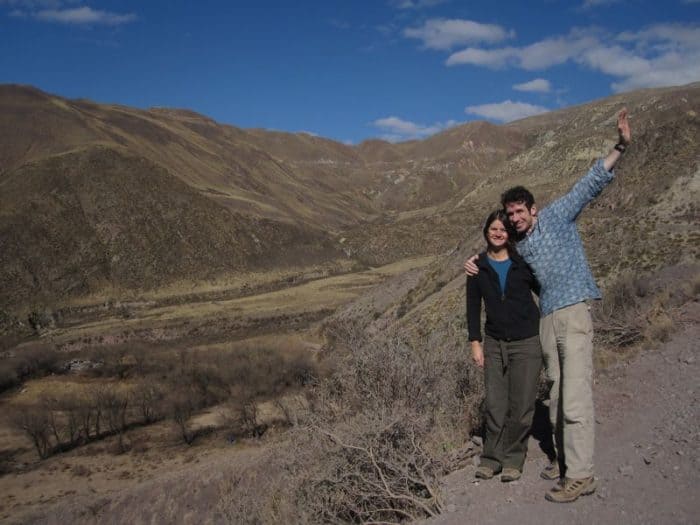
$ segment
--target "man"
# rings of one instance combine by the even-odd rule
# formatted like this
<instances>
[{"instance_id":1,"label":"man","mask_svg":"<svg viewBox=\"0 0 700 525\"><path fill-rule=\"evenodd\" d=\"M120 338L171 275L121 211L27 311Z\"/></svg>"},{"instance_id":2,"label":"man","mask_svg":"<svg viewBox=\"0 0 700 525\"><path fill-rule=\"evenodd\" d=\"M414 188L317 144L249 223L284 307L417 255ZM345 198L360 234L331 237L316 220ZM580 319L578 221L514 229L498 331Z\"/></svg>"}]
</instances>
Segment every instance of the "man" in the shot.
<instances>
[{"instance_id":1,"label":"man","mask_svg":"<svg viewBox=\"0 0 700 525\"><path fill-rule=\"evenodd\" d=\"M511 188L501 196L502 205L518 234L517 250L532 268L541 285L540 302L541 315L540 334L547 378L551 384L549 412L557 446L558 459L543 470L541 477L559 482L544 497L553 502L571 502L583 495L592 494L597 487L593 473L594 417L592 390L592 322L586 301L601 297L590 271L575 221L584 207L596 197L613 178L611 171L629 144L631 135L626 108L619 113L617 124L619 141L605 159L598 160L585 176L576 183L570 192L539 211L531 193L521 186ZM478 274L474 256L463 264L468 275Z\"/></svg>"}]
</instances>

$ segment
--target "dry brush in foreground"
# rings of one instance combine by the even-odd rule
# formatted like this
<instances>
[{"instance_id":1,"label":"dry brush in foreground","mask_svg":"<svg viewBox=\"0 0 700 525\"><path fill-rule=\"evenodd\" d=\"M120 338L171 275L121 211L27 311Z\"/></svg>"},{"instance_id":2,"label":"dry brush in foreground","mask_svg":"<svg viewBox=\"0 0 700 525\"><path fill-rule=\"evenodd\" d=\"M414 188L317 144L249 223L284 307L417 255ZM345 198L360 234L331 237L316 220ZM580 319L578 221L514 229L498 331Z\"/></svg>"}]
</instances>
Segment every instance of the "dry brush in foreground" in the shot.
<instances>
[{"instance_id":1,"label":"dry brush in foreground","mask_svg":"<svg viewBox=\"0 0 700 525\"><path fill-rule=\"evenodd\" d=\"M479 420L477 407L483 391L479 373L466 360L463 346L431 348L423 342L413 342L397 337L382 341L366 339L357 328L347 325L332 327L337 331L335 340L345 342L343 357L335 360L334 371L307 391L306 409L294 418L298 422L255 468L232 474L222 488L221 511L232 523L269 523L282 521L302 523L339 522L362 523L380 523L410 521L439 514L443 505L438 484L438 478L451 468L455 450Z\"/></svg>"}]
</instances>

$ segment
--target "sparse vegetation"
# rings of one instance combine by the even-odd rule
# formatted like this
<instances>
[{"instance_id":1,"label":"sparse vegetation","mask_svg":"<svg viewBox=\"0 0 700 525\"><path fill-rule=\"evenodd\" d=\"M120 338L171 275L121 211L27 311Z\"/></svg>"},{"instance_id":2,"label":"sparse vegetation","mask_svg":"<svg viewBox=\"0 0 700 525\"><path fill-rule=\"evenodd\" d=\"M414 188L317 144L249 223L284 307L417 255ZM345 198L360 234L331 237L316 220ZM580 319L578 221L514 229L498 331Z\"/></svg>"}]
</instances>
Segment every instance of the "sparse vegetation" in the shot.
<instances>
[{"instance_id":1,"label":"sparse vegetation","mask_svg":"<svg viewBox=\"0 0 700 525\"><path fill-rule=\"evenodd\" d=\"M478 373L466 361L460 347L431 348L396 337L381 341L369 339L356 326L346 325L327 327L334 332L334 339L343 342L345 358L336 363L336 371L308 391L308 409L294 418L299 422L286 446L290 456L274 456L246 475L233 474L229 481L229 490L235 487L235 492L222 494L222 507L227 517L240 516L243 508L250 523L269 523L281 508L298 522L391 522L411 520L438 514L442 507L437 478L451 466L446 442L460 442L480 423L477 404L482 392ZM264 501L259 500L261 492L271 496Z\"/></svg>"},{"instance_id":2,"label":"sparse vegetation","mask_svg":"<svg viewBox=\"0 0 700 525\"><path fill-rule=\"evenodd\" d=\"M229 421L230 430L242 436L260 437L267 427L258 420L257 405L261 400L275 398L290 389L300 388L316 377L315 368L309 356L299 351L290 351L287 356L268 349L252 347L241 351L182 351L176 355L160 353L135 360L125 348L99 354L100 367L86 369L82 373L100 378L100 383L88 384L67 394L41 397L36 403L20 405L9 419L13 427L28 435L41 458L110 436L117 436L116 450L123 452L128 448L123 434L132 427L148 425L167 417L172 420L178 436L185 443L192 444L199 432L191 423L192 417L203 408L222 403L236 407L236 417ZM36 351L25 355L27 370L37 371L55 361Z\"/></svg>"},{"instance_id":3,"label":"sparse vegetation","mask_svg":"<svg viewBox=\"0 0 700 525\"><path fill-rule=\"evenodd\" d=\"M593 312L595 331L599 344L619 351L645 340L654 344L666 342L672 333L675 326L674 315L678 307L697 298L699 277L696 267L681 265L673 268L673 272L682 275L684 279L663 277L659 272L655 274L624 272L604 291L603 300L594 305Z\"/></svg>"},{"instance_id":4,"label":"sparse vegetation","mask_svg":"<svg viewBox=\"0 0 700 525\"><path fill-rule=\"evenodd\" d=\"M22 382L34 377L40 377L52 373L62 373L62 361L59 354L54 345L50 343L37 342L16 349L0 363L0 392L16 386Z\"/></svg>"}]
</instances>

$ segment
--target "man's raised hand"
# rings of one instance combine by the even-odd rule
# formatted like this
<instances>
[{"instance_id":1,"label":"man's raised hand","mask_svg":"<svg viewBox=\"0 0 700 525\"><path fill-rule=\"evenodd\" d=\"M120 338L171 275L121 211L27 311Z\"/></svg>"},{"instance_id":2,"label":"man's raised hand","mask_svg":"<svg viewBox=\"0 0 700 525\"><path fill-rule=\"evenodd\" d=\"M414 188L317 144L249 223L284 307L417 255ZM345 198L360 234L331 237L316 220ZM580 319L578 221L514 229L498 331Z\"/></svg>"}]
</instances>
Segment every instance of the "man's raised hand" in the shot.
<instances>
[{"instance_id":1,"label":"man's raised hand","mask_svg":"<svg viewBox=\"0 0 700 525\"><path fill-rule=\"evenodd\" d=\"M617 125L619 136L619 141L626 146L631 142L631 132L629 123L628 118L628 113L626 108L623 108L618 115Z\"/></svg>"}]
</instances>

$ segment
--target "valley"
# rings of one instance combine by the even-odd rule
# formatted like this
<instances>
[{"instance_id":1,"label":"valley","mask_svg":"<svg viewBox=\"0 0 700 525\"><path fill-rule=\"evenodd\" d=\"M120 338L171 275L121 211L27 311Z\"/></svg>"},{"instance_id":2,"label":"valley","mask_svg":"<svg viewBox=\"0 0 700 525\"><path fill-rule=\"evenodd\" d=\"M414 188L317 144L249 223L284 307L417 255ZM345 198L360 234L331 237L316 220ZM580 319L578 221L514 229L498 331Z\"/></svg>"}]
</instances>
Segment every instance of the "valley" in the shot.
<instances>
[{"instance_id":1,"label":"valley","mask_svg":"<svg viewBox=\"0 0 700 525\"><path fill-rule=\"evenodd\" d=\"M354 147L307 134L236 128L184 109L140 109L58 97L29 86L0 85L0 129L6 130L0 143L0 487L0 519L9 523L114 522L151 516L183 522L219 522L240 514L264 521L280 516L341 518L325 505L337 496L334 474L363 464L355 452L420 436L420 450L407 460L399 449L386 452L401 461L425 461L426 484L468 462L469 439L478 429L483 374L465 356L463 260L483 249L482 220L497 207L502 190L519 183L530 188L543 206L566 192L614 143L614 114L626 105L632 118L633 142L616 171L615 181L578 217L579 230L604 301L594 305L598 370L626 362L642 348L662 348L672 333L696 322L687 318L700 292L700 208L700 83L631 92L502 125L471 121L420 140L396 143L370 139Z\"/></svg>"}]
</instances>

